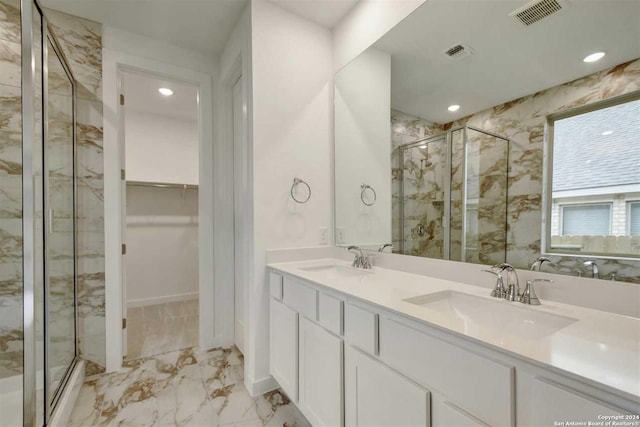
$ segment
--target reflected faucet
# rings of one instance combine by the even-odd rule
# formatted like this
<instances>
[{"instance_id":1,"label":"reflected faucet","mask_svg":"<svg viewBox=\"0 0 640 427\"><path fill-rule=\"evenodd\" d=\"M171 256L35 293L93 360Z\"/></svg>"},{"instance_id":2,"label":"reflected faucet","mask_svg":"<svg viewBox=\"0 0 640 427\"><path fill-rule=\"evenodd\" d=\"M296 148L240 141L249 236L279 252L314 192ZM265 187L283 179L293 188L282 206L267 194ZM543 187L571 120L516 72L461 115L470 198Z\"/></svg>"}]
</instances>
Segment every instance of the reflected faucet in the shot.
<instances>
[{"instance_id":1,"label":"reflected faucet","mask_svg":"<svg viewBox=\"0 0 640 427\"><path fill-rule=\"evenodd\" d=\"M384 250L388 247L392 248L393 250L393 245L390 243L384 243L378 250L378 252L384 252Z\"/></svg>"},{"instance_id":2,"label":"reflected faucet","mask_svg":"<svg viewBox=\"0 0 640 427\"><path fill-rule=\"evenodd\" d=\"M539 272L544 262L548 262L551 263L551 261L549 258L541 256L536 259L531 265L530 270Z\"/></svg>"},{"instance_id":3,"label":"reflected faucet","mask_svg":"<svg viewBox=\"0 0 640 427\"><path fill-rule=\"evenodd\" d=\"M595 261L591 260L583 262L583 265L591 268L592 276L592 278L599 278L599 270L597 265Z\"/></svg>"}]
</instances>

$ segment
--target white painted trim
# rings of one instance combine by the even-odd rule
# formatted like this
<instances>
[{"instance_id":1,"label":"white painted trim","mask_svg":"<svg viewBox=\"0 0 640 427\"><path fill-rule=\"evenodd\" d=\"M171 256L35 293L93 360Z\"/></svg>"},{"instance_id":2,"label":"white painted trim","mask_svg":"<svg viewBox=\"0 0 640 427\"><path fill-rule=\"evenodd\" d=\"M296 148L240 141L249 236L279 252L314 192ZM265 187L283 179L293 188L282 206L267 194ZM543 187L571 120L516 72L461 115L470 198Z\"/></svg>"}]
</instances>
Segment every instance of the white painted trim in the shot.
<instances>
[{"instance_id":1,"label":"white painted trim","mask_svg":"<svg viewBox=\"0 0 640 427\"><path fill-rule=\"evenodd\" d=\"M254 380L250 378L245 378L245 386L252 397L255 397L276 389L280 387L279 386L275 379L271 376L267 376L258 380Z\"/></svg>"},{"instance_id":2,"label":"white painted trim","mask_svg":"<svg viewBox=\"0 0 640 427\"><path fill-rule=\"evenodd\" d=\"M76 401L85 378L85 362L80 360L75 367L59 401L49 425L53 427L63 427L67 426L71 414L74 408Z\"/></svg>"},{"instance_id":3,"label":"white painted trim","mask_svg":"<svg viewBox=\"0 0 640 427\"><path fill-rule=\"evenodd\" d=\"M193 293L177 294L171 295L158 297L139 299L135 300L131 300L127 302L127 307L130 308L140 307L159 304L174 302L186 301L191 300L198 299L199 295L197 292Z\"/></svg>"},{"instance_id":4,"label":"white painted trim","mask_svg":"<svg viewBox=\"0 0 640 427\"><path fill-rule=\"evenodd\" d=\"M122 262L120 253L122 241L120 172L121 166L121 146L118 133L119 91L119 75L122 70L129 70L155 74L197 85L200 104L198 122L200 138L199 167L200 172L199 181L201 189L213 189L213 110L212 75L192 70L147 58L103 48L103 55L104 157L105 244L105 280L106 366L107 372L119 369L122 363L122 337L121 322L123 310L122 303ZM203 349L213 347L215 342L214 327L214 281L214 268L213 191L199 191L199 293L200 297L199 344Z\"/></svg>"}]
</instances>

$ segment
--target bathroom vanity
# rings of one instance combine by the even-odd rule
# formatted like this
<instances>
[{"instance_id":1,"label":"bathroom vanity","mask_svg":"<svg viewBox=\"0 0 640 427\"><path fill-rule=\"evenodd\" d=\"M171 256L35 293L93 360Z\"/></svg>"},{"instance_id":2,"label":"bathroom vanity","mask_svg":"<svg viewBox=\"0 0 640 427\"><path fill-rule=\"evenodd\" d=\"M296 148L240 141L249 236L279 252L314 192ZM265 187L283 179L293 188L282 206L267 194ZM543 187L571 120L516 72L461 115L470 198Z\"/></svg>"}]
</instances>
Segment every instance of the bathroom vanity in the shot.
<instances>
[{"instance_id":1,"label":"bathroom vanity","mask_svg":"<svg viewBox=\"0 0 640 427\"><path fill-rule=\"evenodd\" d=\"M270 308L270 371L280 386L314 426L551 426L569 422L604 422L611 420L637 422L640 411L640 319L542 300L542 305L535 307L490 297L486 288L376 267L370 270L354 269L348 262L332 259L269 264Z\"/></svg>"}]
</instances>

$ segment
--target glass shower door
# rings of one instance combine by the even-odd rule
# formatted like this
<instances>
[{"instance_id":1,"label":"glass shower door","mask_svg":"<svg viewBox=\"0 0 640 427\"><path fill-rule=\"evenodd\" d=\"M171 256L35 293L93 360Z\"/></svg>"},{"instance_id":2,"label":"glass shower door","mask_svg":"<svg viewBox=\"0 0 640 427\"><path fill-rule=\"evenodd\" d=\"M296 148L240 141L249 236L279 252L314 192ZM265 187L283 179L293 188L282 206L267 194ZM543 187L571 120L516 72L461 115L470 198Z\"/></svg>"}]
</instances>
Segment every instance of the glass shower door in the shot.
<instances>
[{"instance_id":1,"label":"glass shower door","mask_svg":"<svg viewBox=\"0 0 640 427\"><path fill-rule=\"evenodd\" d=\"M447 139L445 134L422 141L418 141L402 148L402 201L401 205L402 241L402 253L415 256L445 259L445 226L444 222L447 205L447 196L446 187L448 183Z\"/></svg>"},{"instance_id":2,"label":"glass shower door","mask_svg":"<svg viewBox=\"0 0 640 427\"><path fill-rule=\"evenodd\" d=\"M71 76L62 62L56 45L48 38L47 43L46 62L48 70L46 81L46 121L44 150L45 154L45 267L46 271L45 292L45 311L46 337L45 347L46 375L46 397L50 412L55 406L67 374L73 366L76 354L76 288L75 265L75 209L74 88Z\"/></svg>"}]
</instances>

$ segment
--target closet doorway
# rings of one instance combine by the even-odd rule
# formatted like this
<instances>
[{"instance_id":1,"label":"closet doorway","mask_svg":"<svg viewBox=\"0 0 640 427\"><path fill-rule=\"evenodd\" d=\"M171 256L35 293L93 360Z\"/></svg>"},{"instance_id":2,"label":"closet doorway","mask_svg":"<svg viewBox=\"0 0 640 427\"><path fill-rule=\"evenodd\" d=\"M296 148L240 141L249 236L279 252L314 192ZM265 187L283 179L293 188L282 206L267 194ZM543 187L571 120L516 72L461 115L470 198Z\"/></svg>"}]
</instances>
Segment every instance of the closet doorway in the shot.
<instances>
[{"instance_id":1,"label":"closet doorway","mask_svg":"<svg viewBox=\"0 0 640 427\"><path fill-rule=\"evenodd\" d=\"M141 358L199 345L199 281L198 274L199 242L198 217L199 155L198 88L188 84L137 71L123 71L121 76L122 138L124 145L122 162L125 166L122 183L123 299L123 354L125 361Z\"/></svg>"}]
</instances>

